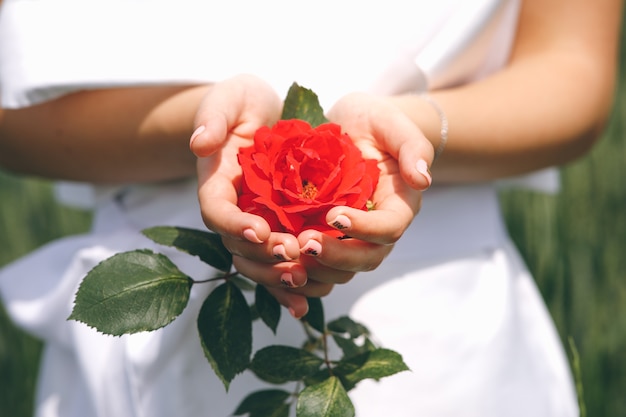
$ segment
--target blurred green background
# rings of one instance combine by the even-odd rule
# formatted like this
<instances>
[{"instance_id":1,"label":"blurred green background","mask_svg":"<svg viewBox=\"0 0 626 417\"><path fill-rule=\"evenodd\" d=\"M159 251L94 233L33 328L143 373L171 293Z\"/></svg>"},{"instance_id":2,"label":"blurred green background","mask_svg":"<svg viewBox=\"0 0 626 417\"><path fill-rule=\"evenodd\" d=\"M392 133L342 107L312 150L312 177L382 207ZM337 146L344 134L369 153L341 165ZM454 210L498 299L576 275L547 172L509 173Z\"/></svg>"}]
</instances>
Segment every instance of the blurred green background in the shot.
<instances>
[{"instance_id":1,"label":"blurred green background","mask_svg":"<svg viewBox=\"0 0 626 417\"><path fill-rule=\"evenodd\" d=\"M572 337L579 354L585 405L589 417L611 417L626 416L626 142L624 137L626 126L626 76L621 76L613 116L603 138L588 156L562 169L563 188L561 193L552 196L518 189L502 191L502 201L510 231L534 274L571 357L568 341ZM54 203L49 183L33 178L22 178L0 171L0 266L57 237L86 231L91 217L87 213L61 207ZM11 325L0 307L0 417L30 417L40 344ZM621 63L626 58L623 46Z\"/></svg>"}]
</instances>

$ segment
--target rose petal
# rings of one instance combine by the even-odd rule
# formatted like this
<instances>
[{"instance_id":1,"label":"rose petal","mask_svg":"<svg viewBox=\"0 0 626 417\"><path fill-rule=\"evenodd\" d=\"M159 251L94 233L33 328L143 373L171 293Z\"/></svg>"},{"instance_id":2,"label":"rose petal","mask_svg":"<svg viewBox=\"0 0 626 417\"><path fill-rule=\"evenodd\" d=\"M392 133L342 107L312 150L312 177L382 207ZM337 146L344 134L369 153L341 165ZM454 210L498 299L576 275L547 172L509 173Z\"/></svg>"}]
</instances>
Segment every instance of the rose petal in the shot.
<instances>
[{"instance_id":1,"label":"rose petal","mask_svg":"<svg viewBox=\"0 0 626 417\"><path fill-rule=\"evenodd\" d=\"M340 233L326 224L325 216L329 209L337 205L347 205L364 210L375 189L380 172L375 160L364 160L360 151L347 134L342 134L340 126L330 123L321 125L314 129L306 122L299 120L281 120L270 128L262 127L255 133L253 146L241 149L238 158L242 171L243 179L238 204L241 209L265 217L274 231L285 231L296 234L308 227L332 234Z\"/></svg>"}]
</instances>

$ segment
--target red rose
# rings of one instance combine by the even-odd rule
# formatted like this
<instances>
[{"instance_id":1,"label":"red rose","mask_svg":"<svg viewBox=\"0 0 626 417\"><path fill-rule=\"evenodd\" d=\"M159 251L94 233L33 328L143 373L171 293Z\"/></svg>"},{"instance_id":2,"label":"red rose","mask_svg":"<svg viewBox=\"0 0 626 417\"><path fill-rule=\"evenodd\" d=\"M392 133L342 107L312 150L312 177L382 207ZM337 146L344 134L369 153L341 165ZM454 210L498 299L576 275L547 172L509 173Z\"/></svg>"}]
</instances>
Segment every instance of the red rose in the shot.
<instances>
[{"instance_id":1,"label":"red rose","mask_svg":"<svg viewBox=\"0 0 626 417\"><path fill-rule=\"evenodd\" d=\"M272 127L261 127L254 135L254 145L240 149L238 156L243 178L238 203L242 210L264 217L273 231L297 234L306 229L337 232L326 224L325 217L330 208L340 205L366 210L366 206L377 185L380 171L375 160L366 160L347 134L342 134L340 126L328 122L314 128L302 120L280 120Z\"/></svg>"}]
</instances>

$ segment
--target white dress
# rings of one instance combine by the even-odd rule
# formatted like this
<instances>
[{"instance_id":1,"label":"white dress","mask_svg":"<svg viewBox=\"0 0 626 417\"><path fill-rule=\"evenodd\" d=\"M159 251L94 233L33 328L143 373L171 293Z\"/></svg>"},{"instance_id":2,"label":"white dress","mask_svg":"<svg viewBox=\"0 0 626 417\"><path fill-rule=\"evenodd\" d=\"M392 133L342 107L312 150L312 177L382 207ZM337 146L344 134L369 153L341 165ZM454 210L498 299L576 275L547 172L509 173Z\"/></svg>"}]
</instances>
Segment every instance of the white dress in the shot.
<instances>
[{"instance_id":1,"label":"white dress","mask_svg":"<svg viewBox=\"0 0 626 417\"><path fill-rule=\"evenodd\" d=\"M291 0L209 2L185 0L4 0L0 14L0 91L3 107L20 108L78 90L127 85L216 81L244 72L258 74L283 94L294 80L317 92L326 110L341 95L354 90L385 94L418 91L470 82L486 76L504 66L513 40L519 0L365 1L316 0L308 3ZM579 411L566 357L552 322L533 281L508 238L498 206L495 184L486 183L464 186L434 186L424 194L423 209L388 258L376 271L359 274L349 284L338 286L324 301L328 318L347 313L368 326L382 345L400 352L412 370L374 383L364 381L351 394L359 417L404 416L453 417L575 417ZM80 323L67 320L78 284L86 272L103 259L119 251L146 248L162 251L138 232L145 227L164 224L202 228L193 180L160 184L107 187L62 186L60 192L66 202L87 190L95 210L94 228L86 235L69 237L50 244L0 270L0 295L15 323L46 341L36 401L38 417L179 417L231 415L242 396L263 385L247 373L235 379L227 396L204 358L195 327L196 314L210 287L195 286L186 312L163 330L116 338L104 336ZM255 329L255 348L270 343L299 343L304 339L295 321L284 315L277 338L264 328ZM196 259L165 250L182 270L197 279L212 273Z\"/></svg>"}]
</instances>

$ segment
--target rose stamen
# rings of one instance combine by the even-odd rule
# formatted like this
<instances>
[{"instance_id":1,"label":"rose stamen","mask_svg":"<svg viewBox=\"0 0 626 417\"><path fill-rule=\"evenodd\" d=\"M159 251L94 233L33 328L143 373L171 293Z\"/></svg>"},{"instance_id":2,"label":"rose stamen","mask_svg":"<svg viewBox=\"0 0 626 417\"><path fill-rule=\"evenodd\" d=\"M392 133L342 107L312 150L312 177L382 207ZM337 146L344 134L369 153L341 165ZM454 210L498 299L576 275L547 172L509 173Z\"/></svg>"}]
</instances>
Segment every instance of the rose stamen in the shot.
<instances>
[{"instance_id":1,"label":"rose stamen","mask_svg":"<svg viewBox=\"0 0 626 417\"><path fill-rule=\"evenodd\" d=\"M308 200L314 200L318 192L318 190L316 186L312 183L305 180L303 182L302 198Z\"/></svg>"}]
</instances>

